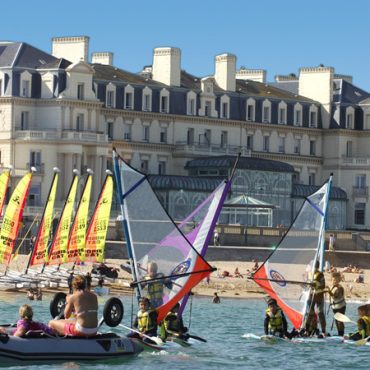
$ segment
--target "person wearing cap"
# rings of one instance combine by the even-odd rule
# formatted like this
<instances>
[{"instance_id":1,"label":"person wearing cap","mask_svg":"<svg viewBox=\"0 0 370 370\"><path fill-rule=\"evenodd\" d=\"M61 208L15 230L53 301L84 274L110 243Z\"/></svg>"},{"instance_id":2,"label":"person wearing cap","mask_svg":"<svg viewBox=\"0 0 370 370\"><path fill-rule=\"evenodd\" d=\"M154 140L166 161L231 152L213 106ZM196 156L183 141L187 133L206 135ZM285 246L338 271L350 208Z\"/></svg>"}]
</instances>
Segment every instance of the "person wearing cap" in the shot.
<instances>
[{"instance_id":1,"label":"person wearing cap","mask_svg":"<svg viewBox=\"0 0 370 370\"><path fill-rule=\"evenodd\" d=\"M329 289L327 291L330 296L331 300L331 306L334 314L338 312L345 315L346 309L346 304L344 290L343 286L340 284L341 280L341 276L339 272L332 272L332 278L333 286ZM339 336L343 336L345 328L344 327L344 323L340 321L336 320L335 321Z\"/></svg>"},{"instance_id":2,"label":"person wearing cap","mask_svg":"<svg viewBox=\"0 0 370 370\"><path fill-rule=\"evenodd\" d=\"M144 297L139 300L139 309L138 313L134 322L134 326L141 334L145 334L147 336L157 336L157 311L151 308L150 302L148 298ZM129 334L128 333L128 337L134 338L138 338L146 342L149 342L149 339L144 337L137 333L133 332Z\"/></svg>"},{"instance_id":3,"label":"person wearing cap","mask_svg":"<svg viewBox=\"0 0 370 370\"><path fill-rule=\"evenodd\" d=\"M265 312L266 312L264 323L264 331L266 335L272 335L280 337L288 337L287 328L287 321L284 314L281 309L278 305L276 299L270 298L267 303L268 307Z\"/></svg>"},{"instance_id":4,"label":"person wearing cap","mask_svg":"<svg viewBox=\"0 0 370 370\"><path fill-rule=\"evenodd\" d=\"M348 339L356 341L362 339L368 338L370 335L370 324L369 305L363 305L358 307L358 315L359 317L357 322L358 330L356 333L351 333L348 337Z\"/></svg>"},{"instance_id":5,"label":"person wearing cap","mask_svg":"<svg viewBox=\"0 0 370 370\"><path fill-rule=\"evenodd\" d=\"M308 321L315 316L315 307L317 307L318 312L318 316L323 336L326 332L326 323L324 305L325 281L325 277L322 271L320 271L320 265L319 261L315 261L315 269L313 274L312 285L310 295L307 303L309 308ZM309 321L307 325L310 325Z\"/></svg>"}]
</instances>

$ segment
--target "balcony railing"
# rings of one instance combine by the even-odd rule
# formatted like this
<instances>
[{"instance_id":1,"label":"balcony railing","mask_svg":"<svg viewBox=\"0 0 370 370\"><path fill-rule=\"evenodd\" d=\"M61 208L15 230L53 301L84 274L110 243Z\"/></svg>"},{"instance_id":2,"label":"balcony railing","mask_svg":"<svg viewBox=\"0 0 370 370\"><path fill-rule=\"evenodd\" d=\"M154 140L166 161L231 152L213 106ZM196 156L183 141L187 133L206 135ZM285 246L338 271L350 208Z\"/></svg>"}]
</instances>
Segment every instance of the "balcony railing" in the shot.
<instances>
[{"instance_id":1,"label":"balcony railing","mask_svg":"<svg viewBox=\"0 0 370 370\"><path fill-rule=\"evenodd\" d=\"M99 132L83 131L63 130L62 132L56 131L47 131L25 130L16 130L15 135L16 139L28 141L33 140L41 140L52 141L50 140L59 141L76 141L89 142L108 143L108 137L106 134Z\"/></svg>"},{"instance_id":2,"label":"balcony railing","mask_svg":"<svg viewBox=\"0 0 370 370\"><path fill-rule=\"evenodd\" d=\"M35 167L37 171L36 174L44 174L45 172L45 164L43 163L28 163L26 164L27 168Z\"/></svg>"},{"instance_id":3,"label":"balcony railing","mask_svg":"<svg viewBox=\"0 0 370 370\"><path fill-rule=\"evenodd\" d=\"M366 157L352 157L342 156L342 164L344 165L363 166L369 166L370 164L370 158Z\"/></svg>"},{"instance_id":4,"label":"balcony railing","mask_svg":"<svg viewBox=\"0 0 370 370\"><path fill-rule=\"evenodd\" d=\"M223 154L237 155L240 151L243 156L251 156L251 149L242 148L238 146L226 145L222 146L219 144L197 144L199 143L188 144L187 142L177 141L175 147L175 153L192 154L212 154L216 155Z\"/></svg>"},{"instance_id":5,"label":"balcony railing","mask_svg":"<svg viewBox=\"0 0 370 370\"><path fill-rule=\"evenodd\" d=\"M352 193L353 197L368 197L368 188L367 186L363 187L357 187L353 186Z\"/></svg>"}]
</instances>

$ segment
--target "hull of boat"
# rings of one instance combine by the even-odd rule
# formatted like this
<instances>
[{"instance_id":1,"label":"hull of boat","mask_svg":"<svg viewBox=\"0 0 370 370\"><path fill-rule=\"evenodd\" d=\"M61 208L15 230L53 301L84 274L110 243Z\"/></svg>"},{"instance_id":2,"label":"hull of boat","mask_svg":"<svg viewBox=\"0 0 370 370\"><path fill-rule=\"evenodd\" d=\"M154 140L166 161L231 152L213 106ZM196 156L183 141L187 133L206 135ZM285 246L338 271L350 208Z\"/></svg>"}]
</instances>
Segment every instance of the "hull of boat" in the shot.
<instances>
[{"instance_id":1,"label":"hull of boat","mask_svg":"<svg viewBox=\"0 0 370 370\"><path fill-rule=\"evenodd\" d=\"M128 338L118 336L114 334L103 334L89 339L73 337L53 338L44 337L36 338L22 338L5 335L0 335L0 359L1 363L13 363L24 364L46 362L71 361L71 360L80 361L84 361L103 360L121 358L138 354L142 351L142 347Z\"/></svg>"}]
</instances>

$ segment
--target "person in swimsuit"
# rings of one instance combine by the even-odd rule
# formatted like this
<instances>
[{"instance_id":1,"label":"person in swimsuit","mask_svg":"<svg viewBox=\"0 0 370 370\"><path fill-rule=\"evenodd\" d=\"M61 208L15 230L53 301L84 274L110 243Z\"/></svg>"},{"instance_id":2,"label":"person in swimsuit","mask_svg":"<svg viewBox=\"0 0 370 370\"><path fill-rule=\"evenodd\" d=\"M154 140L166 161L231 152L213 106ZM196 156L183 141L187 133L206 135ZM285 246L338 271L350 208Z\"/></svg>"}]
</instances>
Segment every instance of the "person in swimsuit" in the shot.
<instances>
[{"instance_id":1,"label":"person in swimsuit","mask_svg":"<svg viewBox=\"0 0 370 370\"><path fill-rule=\"evenodd\" d=\"M65 320L51 320L48 325L61 335L82 336L93 336L97 334L98 328L98 319L97 315L98 309L98 302L96 294L86 289L86 281L84 276L75 276L72 282L73 294L68 296L67 295L66 304L64 311ZM75 318L71 319L71 314L74 314Z\"/></svg>"},{"instance_id":2,"label":"person in swimsuit","mask_svg":"<svg viewBox=\"0 0 370 370\"><path fill-rule=\"evenodd\" d=\"M20 337L24 336L27 332L32 331L41 331L47 334L51 335L55 334L53 330L45 324L38 322L32 320L33 316L33 310L31 306L25 304L20 307L19 312L20 320L18 320L16 329L12 331L12 335ZM0 333L8 333L7 329L0 326Z\"/></svg>"}]
</instances>

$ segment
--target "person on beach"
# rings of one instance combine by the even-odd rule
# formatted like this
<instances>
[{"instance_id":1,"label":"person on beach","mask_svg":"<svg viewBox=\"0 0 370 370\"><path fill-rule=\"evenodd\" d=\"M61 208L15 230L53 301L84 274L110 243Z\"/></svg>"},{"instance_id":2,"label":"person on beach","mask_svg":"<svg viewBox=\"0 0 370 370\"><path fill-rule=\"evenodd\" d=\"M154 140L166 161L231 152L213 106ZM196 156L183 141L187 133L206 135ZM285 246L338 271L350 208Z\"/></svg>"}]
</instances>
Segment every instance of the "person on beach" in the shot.
<instances>
[{"instance_id":1,"label":"person on beach","mask_svg":"<svg viewBox=\"0 0 370 370\"><path fill-rule=\"evenodd\" d=\"M271 335L281 337L288 337L287 326L287 321L284 314L281 309L278 305L276 299L270 298L267 303L269 307L265 310L266 314L264 322L264 331L266 335Z\"/></svg>"},{"instance_id":2,"label":"person on beach","mask_svg":"<svg viewBox=\"0 0 370 370\"><path fill-rule=\"evenodd\" d=\"M356 333L353 333L349 334L348 339L356 341L362 339L364 339L370 336L370 315L369 305L363 305L358 307L358 317L359 317L357 322L358 330Z\"/></svg>"},{"instance_id":3,"label":"person on beach","mask_svg":"<svg viewBox=\"0 0 370 370\"><path fill-rule=\"evenodd\" d=\"M218 292L215 292L213 298L212 303L217 304L221 303L220 298L217 293Z\"/></svg>"},{"instance_id":4,"label":"person on beach","mask_svg":"<svg viewBox=\"0 0 370 370\"><path fill-rule=\"evenodd\" d=\"M98 319L97 315L98 309L98 302L96 294L86 289L86 282L85 277L80 275L73 278L72 284L73 294L68 296L67 295L66 304L64 311L65 320L51 320L48 325L61 335L84 336L92 336L96 335L98 328ZM69 319L73 313L76 319Z\"/></svg>"},{"instance_id":5,"label":"person on beach","mask_svg":"<svg viewBox=\"0 0 370 370\"><path fill-rule=\"evenodd\" d=\"M20 320L18 320L16 329L12 333L12 335L20 337L24 336L27 332L32 331L41 331L45 333L50 335L54 335L53 329L46 325L40 322L33 321L33 310L31 306L25 304L20 307L19 312ZM6 328L0 327L0 333L7 333Z\"/></svg>"},{"instance_id":6,"label":"person on beach","mask_svg":"<svg viewBox=\"0 0 370 370\"><path fill-rule=\"evenodd\" d=\"M187 331L189 330L184 326L182 316L178 312L180 307L180 303L176 303L176 304L169 312L166 316L163 321L163 325L161 327L161 336L163 340L171 336L182 339L188 339Z\"/></svg>"},{"instance_id":7,"label":"person on beach","mask_svg":"<svg viewBox=\"0 0 370 370\"><path fill-rule=\"evenodd\" d=\"M340 284L341 280L341 276L339 272L332 273L332 277L333 287L326 289L331 299L331 306L334 314L338 312L345 315L346 309L345 293L343 286ZM344 323L337 320L335 321L339 336L343 336L345 328L344 327Z\"/></svg>"},{"instance_id":8,"label":"person on beach","mask_svg":"<svg viewBox=\"0 0 370 370\"><path fill-rule=\"evenodd\" d=\"M324 308L325 279L324 273L320 271L320 262L316 260L315 265L315 269L313 274L312 285L310 295L307 304L308 304L309 312L307 321L309 326L309 321L314 317L315 313L315 307L317 307L318 312L318 316L320 323L322 333L325 337L326 329L326 322Z\"/></svg>"},{"instance_id":9,"label":"person on beach","mask_svg":"<svg viewBox=\"0 0 370 370\"><path fill-rule=\"evenodd\" d=\"M127 335L127 337L132 338L136 338L140 339L145 342L151 343L150 339L142 336L141 334L145 334L147 336L157 336L157 312L155 309L151 308L151 304L148 298L144 297L139 300L139 310L136 317L134 323L134 327L141 333L132 332Z\"/></svg>"},{"instance_id":10,"label":"person on beach","mask_svg":"<svg viewBox=\"0 0 370 370\"><path fill-rule=\"evenodd\" d=\"M158 272L158 267L157 263L153 262L149 262L147 266L147 274L144 279L149 281L141 284L142 289L147 288L147 297L151 304L152 308L157 308L163 304L164 288L172 289L172 282L168 279L160 279L164 277L164 275ZM159 280L152 280L157 279Z\"/></svg>"}]
</instances>

